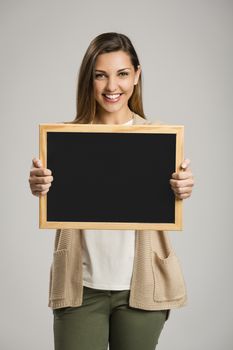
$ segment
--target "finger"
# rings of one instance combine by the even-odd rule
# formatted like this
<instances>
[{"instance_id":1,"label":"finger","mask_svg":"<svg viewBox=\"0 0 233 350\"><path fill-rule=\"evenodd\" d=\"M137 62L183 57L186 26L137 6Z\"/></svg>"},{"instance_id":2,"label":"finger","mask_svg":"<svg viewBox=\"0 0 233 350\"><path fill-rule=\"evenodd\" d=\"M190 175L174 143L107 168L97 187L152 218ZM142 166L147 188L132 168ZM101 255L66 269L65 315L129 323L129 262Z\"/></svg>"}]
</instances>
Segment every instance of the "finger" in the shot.
<instances>
[{"instance_id":1,"label":"finger","mask_svg":"<svg viewBox=\"0 0 233 350\"><path fill-rule=\"evenodd\" d=\"M46 195L48 193L49 189L46 190L41 192L36 191L32 191L32 194L38 197L40 197Z\"/></svg>"},{"instance_id":2,"label":"finger","mask_svg":"<svg viewBox=\"0 0 233 350\"><path fill-rule=\"evenodd\" d=\"M42 192L41 193L42 197L43 196L48 193L49 189L46 190Z\"/></svg>"},{"instance_id":3,"label":"finger","mask_svg":"<svg viewBox=\"0 0 233 350\"><path fill-rule=\"evenodd\" d=\"M192 178L187 178L189 179L180 180L170 179L170 183L172 187L176 188L181 187L193 187L194 185L194 179Z\"/></svg>"},{"instance_id":4,"label":"finger","mask_svg":"<svg viewBox=\"0 0 233 350\"><path fill-rule=\"evenodd\" d=\"M194 177L193 176L191 168L187 167L187 168L180 171L179 171L172 173L172 178L183 179L190 177Z\"/></svg>"},{"instance_id":5,"label":"finger","mask_svg":"<svg viewBox=\"0 0 233 350\"><path fill-rule=\"evenodd\" d=\"M38 169L40 168L32 168L30 172L30 176L51 176L52 174L51 170L50 169L42 168Z\"/></svg>"},{"instance_id":6,"label":"finger","mask_svg":"<svg viewBox=\"0 0 233 350\"><path fill-rule=\"evenodd\" d=\"M31 186L31 192L34 193L43 193L44 191L48 191L51 186L51 184L46 184L48 185L35 185Z\"/></svg>"},{"instance_id":7,"label":"finger","mask_svg":"<svg viewBox=\"0 0 233 350\"><path fill-rule=\"evenodd\" d=\"M34 167L38 168L42 167L42 163L40 159L36 158L33 158L32 161L32 169Z\"/></svg>"},{"instance_id":8,"label":"finger","mask_svg":"<svg viewBox=\"0 0 233 350\"><path fill-rule=\"evenodd\" d=\"M33 176L29 178L29 183L34 184L47 184L52 182L53 180L53 176L44 176L46 177L38 176Z\"/></svg>"},{"instance_id":9,"label":"finger","mask_svg":"<svg viewBox=\"0 0 233 350\"><path fill-rule=\"evenodd\" d=\"M191 194L192 190L192 188L190 187L184 187L182 188L172 188L175 193L178 194L186 194L184 193L188 194Z\"/></svg>"},{"instance_id":10,"label":"finger","mask_svg":"<svg viewBox=\"0 0 233 350\"><path fill-rule=\"evenodd\" d=\"M182 194L175 194L175 197L179 199L186 199L190 197L191 196L191 192L190 194L186 193Z\"/></svg>"},{"instance_id":11,"label":"finger","mask_svg":"<svg viewBox=\"0 0 233 350\"><path fill-rule=\"evenodd\" d=\"M188 159L185 159L181 164L180 168L183 170L187 170L187 169L191 163L192 162Z\"/></svg>"},{"instance_id":12,"label":"finger","mask_svg":"<svg viewBox=\"0 0 233 350\"><path fill-rule=\"evenodd\" d=\"M180 171L182 172L173 173L172 175L172 179L179 180L185 180L191 178L193 178L193 175L191 171Z\"/></svg>"},{"instance_id":13,"label":"finger","mask_svg":"<svg viewBox=\"0 0 233 350\"><path fill-rule=\"evenodd\" d=\"M51 187L51 183L47 184L35 184L32 186L32 190L36 192L42 192L50 188Z\"/></svg>"}]
</instances>

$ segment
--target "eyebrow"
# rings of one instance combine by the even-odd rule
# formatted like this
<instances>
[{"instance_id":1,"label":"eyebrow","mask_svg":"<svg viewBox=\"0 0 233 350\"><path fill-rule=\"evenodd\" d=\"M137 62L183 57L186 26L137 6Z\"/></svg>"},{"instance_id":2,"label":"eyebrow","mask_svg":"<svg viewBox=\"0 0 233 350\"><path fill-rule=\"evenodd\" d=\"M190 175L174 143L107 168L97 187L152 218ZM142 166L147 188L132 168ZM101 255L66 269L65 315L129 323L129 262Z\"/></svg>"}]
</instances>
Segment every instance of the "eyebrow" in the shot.
<instances>
[{"instance_id":1,"label":"eyebrow","mask_svg":"<svg viewBox=\"0 0 233 350\"><path fill-rule=\"evenodd\" d=\"M128 67L127 68L123 68L118 70L117 72L120 72L124 70L129 69L129 70L132 68ZM106 71L97 69L95 71L106 73Z\"/></svg>"}]
</instances>

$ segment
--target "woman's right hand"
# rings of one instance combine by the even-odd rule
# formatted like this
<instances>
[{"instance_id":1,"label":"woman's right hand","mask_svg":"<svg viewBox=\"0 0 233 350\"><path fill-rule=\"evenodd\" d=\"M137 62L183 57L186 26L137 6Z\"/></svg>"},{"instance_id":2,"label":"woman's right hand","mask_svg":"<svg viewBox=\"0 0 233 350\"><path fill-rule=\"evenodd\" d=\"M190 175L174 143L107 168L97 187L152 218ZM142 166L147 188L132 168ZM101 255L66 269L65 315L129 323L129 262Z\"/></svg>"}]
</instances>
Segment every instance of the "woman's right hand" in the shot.
<instances>
[{"instance_id":1,"label":"woman's right hand","mask_svg":"<svg viewBox=\"0 0 233 350\"><path fill-rule=\"evenodd\" d=\"M28 180L30 185L30 187L32 194L36 196L40 196L44 195L48 192L50 187L53 180L53 178L51 170L42 167L41 161L37 158L33 158L32 161L32 167L30 171L30 176Z\"/></svg>"}]
</instances>

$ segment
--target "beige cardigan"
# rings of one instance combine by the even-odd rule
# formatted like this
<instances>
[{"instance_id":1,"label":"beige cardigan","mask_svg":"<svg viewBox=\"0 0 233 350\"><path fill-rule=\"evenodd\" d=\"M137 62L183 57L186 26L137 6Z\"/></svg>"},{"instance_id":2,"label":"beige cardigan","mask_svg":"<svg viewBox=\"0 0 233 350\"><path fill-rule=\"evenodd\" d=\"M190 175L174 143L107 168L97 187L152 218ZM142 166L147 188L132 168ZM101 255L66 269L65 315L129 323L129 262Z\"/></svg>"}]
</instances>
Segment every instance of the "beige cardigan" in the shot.
<instances>
[{"instance_id":1,"label":"beige cardigan","mask_svg":"<svg viewBox=\"0 0 233 350\"><path fill-rule=\"evenodd\" d=\"M180 307L186 304L186 289L180 265L177 257L172 247L167 233L163 231L147 230L136 230L135 235L135 253L132 277L131 279L129 305L131 307L147 310L160 310L176 308ZM65 307L77 307L81 305L83 296L82 267L82 251L81 240L82 230L76 229L58 229L56 232L53 262L50 271L49 302L49 307L55 309ZM135 114L133 124L151 124L151 122Z\"/></svg>"}]
</instances>

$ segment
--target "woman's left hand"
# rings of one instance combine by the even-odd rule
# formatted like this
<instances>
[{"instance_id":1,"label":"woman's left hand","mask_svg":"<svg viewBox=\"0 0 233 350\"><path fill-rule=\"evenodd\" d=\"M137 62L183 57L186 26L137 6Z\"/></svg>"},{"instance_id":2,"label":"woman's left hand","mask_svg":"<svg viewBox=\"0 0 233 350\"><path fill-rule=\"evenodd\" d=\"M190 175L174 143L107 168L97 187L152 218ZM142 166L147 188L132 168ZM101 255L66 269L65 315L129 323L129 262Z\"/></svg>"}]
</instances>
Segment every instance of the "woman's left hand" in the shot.
<instances>
[{"instance_id":1,"label":"woman's left hand","mask_svg":"<svg viewBox=\"0 0 233 350\"><path fill-rule=\"evenodd\" d=\"M193 185L194 187L194 180L192 172L189 166L190 165L190 161L189 159L185 159L180 166L181 170L180 172L174 173L173 172L172 177L170 180L171 187L174 192L175 196L179 199L185 199L191 196Z\"/></svg>"}]
</instances>

